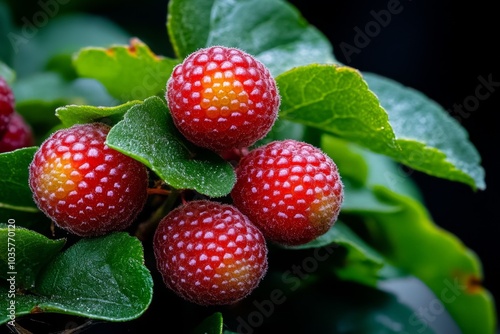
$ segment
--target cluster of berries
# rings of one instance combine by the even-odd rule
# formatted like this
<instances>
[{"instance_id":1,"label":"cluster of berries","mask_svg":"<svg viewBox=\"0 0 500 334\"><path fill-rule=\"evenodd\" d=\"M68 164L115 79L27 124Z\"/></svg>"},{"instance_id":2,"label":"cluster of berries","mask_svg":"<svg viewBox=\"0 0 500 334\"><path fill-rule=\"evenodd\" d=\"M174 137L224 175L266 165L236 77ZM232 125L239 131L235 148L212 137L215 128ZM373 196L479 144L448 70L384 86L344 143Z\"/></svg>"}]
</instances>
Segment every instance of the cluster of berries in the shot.
<instances>
[{"instance_id":1,"label":"cluster of berries","mask_svg":"<svg viewBox=\"0 0 500 334\"><path fill-rule=\"evenodd\" d=\"M280 104L280 97L275 80L266 67L252 56L238 49L216 46L194 52L175 68L167 83L166 100L176 127L189 140L199 146L215 151L223 157L239 151L239 160L235 163L236 183L230 194L232 205L209 199L187 201L171 211L160 221L153 238L153 246L158 268L167 287L187 300L204 305L231 304L247 296L259 283L267 271L267 241L282 245L297 245L306 243L325 233L337 219L343 199L343 187L335 163L319 149L307 143L289 139L272 142L253 149L248 149L268 134L276 120ZM98 123L78 125L55 132L41 145L30 166L30 185L37 205L59 226L81 236L94 236L125 228L131 224L143 208L147 197L148 171L141 163L107 147L105 141L109 126Z\"/></svg>"},{"instance_id":2,"label":"cluster of berries","mask_svg":"<svg viewBox=\"0 0 500 334\"><path fill-rule=\"evenodd\" d=\"M20 148L32 146L34 145L34 138L31 127L29 125L22 116L15 109L15 98L11 88L3 77L0 77L0 153L10 152Z\"/></svg>"}]
</instances>

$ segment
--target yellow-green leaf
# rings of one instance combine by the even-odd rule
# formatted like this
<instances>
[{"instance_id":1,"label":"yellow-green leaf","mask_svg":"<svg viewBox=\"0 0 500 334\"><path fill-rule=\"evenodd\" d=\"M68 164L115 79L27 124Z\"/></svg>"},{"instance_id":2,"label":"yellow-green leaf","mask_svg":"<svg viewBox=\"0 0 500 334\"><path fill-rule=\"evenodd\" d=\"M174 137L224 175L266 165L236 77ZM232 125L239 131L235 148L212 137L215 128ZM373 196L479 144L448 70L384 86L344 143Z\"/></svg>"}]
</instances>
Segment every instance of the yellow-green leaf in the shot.
<instances>
[{"instance_id":1,"label":"yellow-green leaf","mask_svg":"<svg viewBox=\"0 0 500 334\"><path fill-rule=\"evenodd\" d=\"M174 67L179 61L154 54L148 46L136 38L130 40L130 45L115 45L108 48L100 48L90 47L81 49L75 56L73 62L78 74L82 77L87 77L96 79L101 82L112 96L120 101L124 102L132 100L143 100L149 96L158 95L162 95L165 89L167 81Z\"/></svg>"}]
</instances>

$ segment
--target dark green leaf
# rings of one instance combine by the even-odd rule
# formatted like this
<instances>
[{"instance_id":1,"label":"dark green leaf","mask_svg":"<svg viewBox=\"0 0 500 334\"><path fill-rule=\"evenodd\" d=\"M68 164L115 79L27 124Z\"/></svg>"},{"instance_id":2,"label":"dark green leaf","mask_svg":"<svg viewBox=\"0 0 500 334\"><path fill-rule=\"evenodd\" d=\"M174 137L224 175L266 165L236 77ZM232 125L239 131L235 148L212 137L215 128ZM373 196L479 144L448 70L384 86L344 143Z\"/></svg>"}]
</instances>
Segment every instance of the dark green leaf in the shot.
<instances>
[{"instance_id":1,"label":"dark green leaf","mask_svg":"<svg viewBox=\"0 0 500 334\"><path fill-rule=\"evenodd\" d=\"M342 279L354 281L367 285L375 287L380 280L395 276L396 270L392 268L388 262L376 251L355 234L347 225L338 220L333 227L325 234L306 244L289 248L298 249L302 249L324 247L329 247L333 253L336 250L331 247L337 247L341 246L347 249L347 255L343 262L342 266L334 268L335 273ZM387 268L383 269L384 265Z\"/></svg>"},{"instance_id":2,"label":"dark green leaf","mask_svg":"<svg viewBox=\"0 0 500 334\"><path fill-rule=\"evenodd\" d=\"M124 119L112 128L107 138L107 145L142 162L156 173L160 178L173 187L179 189L192 189L211 197L219 197L227 195L231 190L235 182L235 174L231 165L213 152L195 147L185 140L176 129L165 102L158 97L150 97L140 104L133 106L127 113Z\"/></svg>"},{"instance_id":3,"label":"dark green leaf","mask_svg":"<svg viewBox=\"0 0 500 334\"><path fill-rule=\"evenodd\" d=\"M72 246L50 263L45 270L38 278L35 289L36 295L30 298L26 298L19 310L20 315L36 308L37 312L50 312L70 314L92 318L113 321L125 321L137 318L147 309L152 299L152 290L153 282L149 271L144 265L143 250L142 245L138 239L122 232L116 232L103 237L83 239Z\"/></svg>"},{"instance_id":4,"label":"dark green leaf","mask_svg":"<svg viewBox=\"0 0 500 334\"><path fill-rule=\"evenodd\" d=\"M0 325L10 322L14 325L20 316L38 312L37 311L37 304L45 302L49 299L43 296L36 296L31 294L17 293L11 294L10 283L2 281L0 285L0 294L6 297L0 298Z\"/></svg>"},{"instance_id":5,"label":"dark green leaf","mask_svg":"<svg viewBox=\"0 0 500 334\"><path fill-rule=\"evenodd\" d=\"M222 334L223 326L223 318L221 313L220 312L216 312L210 316L205 319L200 325L196 327L192 334Z\"/></svg>"},{"instance_id":6,"label":"dark green leaf","mask_svg":"<svg viewBox=\"0 0 500 334\"><path fill-rule=\"evenodd\" d=\"M47 232L50 225L50 221L38 208L33 199L33 196L28 184L29 176L28 167L32 160L37 148L33 147L30 148L24 148L9 152L0 154L0 222L6 222L10 219L16 220L16 225L32 229L43 233Z\"/></svg>"},{"instance_id":7,"label":"dark green leaf","mask_svg":"<svg viewBox=\"0 0 500 334\"><path fill-rule=\"evenodd\" d=\"M126 112L133 106L139 104L141 101L131 101L118 106L106 107L83 105L69 105L62 107L56 109L56 115L65 127L69 127L75 124L82 124L94 122L102 122L110 124L114 124L121 120Z\"/></svg>"},{"instance_id":8,"label":"dark green leaf","mask_svg":"<svg viewBox=\"0 0 500 334\"><path fill-rule=\"evenodd\" d=\"M133 100L142 100L153 95L163 95L167 81L174 67L179 61L155 55L146 44L137 39L132 39L129 45L116 45L106 48L84 48L76 54L73 62L77 71L80 76L92 78L99 80L106 88L112 96L123 102Z\"/></svg>"},{"instance_id":9,"label":"dark green leaf","mask_svg":"<svg viewBox=\"0 0 500 334\"><path fill-rule=\"evenodd\" d=\"M328 277L322 277L313 284L303 288L305 283L301 280L300 289L296 289L299 283L288 276L279 275L276 281L287 284L281 286L271 285L261 298L251 298L243 300L237 307L237 321L235 325L228 324L229 329L238 333L348 333L371 334L429 334L436 333L457 334L456 326L448 316L445 310L440 310L440 318L434 318L432 323L427 320L420 321L419 305L410 305L398 295L352 282L343 281ZM410 291L415 293L425 301L432 301L435 297L423 286L409 286ZM312 276L311 265L301 268L297 265L293 270L299 274L294 278ZM303 264L312 262L304 259Z\"/></svg>"},{"instance_id":10,"label":"dark green leaf","mask_svg":"<svg viewBox=\"0 0 500 334\"><path fill-rule=\"evenodd\" d=\"M485 189L484 171L480 164L480 157L476 149L469 140L466 130L438 104L421 93L394 81L374 74L365 73L364 77L368 83L371 90L376 93L382 105L388 113L390 122L396 135L397 143L401 147L401 151L379 151L412 168L439 177L468 184L473 188Z\"/></svg>"},{"instance_id":11,"label":"dark green leaf","mask_svg":"<svg viewBox=\"0 0 500 334\"><path fill-rule=\"evenodd\" d=\"M8 225L4 224L0 225L0 237L2 248L5 247L0 253L0 277L6 279L14 277L16 289L30 289L34 287L36 278L38 274L57 254L61 250L65 243L65 239L52 240L42 235L27 229L17 226L15 219L8 219Z\"/></svg>"},{"instance_id":12,"label":"dark green leaf","mask_svg":"<svg viewBox=\"0 0 500 334\"><path fill-rule=\"evenodd\" d=\"M376 96L369 90L367 85L358 71L348 67L340 67L333 65L322 65L314 64L296 68L282 74L276 78L282 98L281 107L279 117L314 127L360 144L376 151L399 151L386 111L382 109Z\"/></svg>"},{"instance_id":13,"label":"dark green leaf","mask_svg":"<svg viewBox=\"0 0 500 334\"><path fill-rule=\"evenodd\" d=\"M297 10L285 1L275 0L190 0L186 1L174 0L169 2L167 27L174 49L178 57L182 59L197 49L214 45L221 45L239 48L255 56L265 64L275 76L293 67L313 63L331 63L335 62L331 45L325 36L305 20Z\"/></svg>"},{"instance_id":14,"label":"dark green leaf","mask_svg":"<svg viewBox=\"0 0 500 334\"><path fill-rule=\"evenodd\" d=\"M9 210L20 211L34 213L39 211L33 200L33 196L28 183L29 176L28 167L32 160L37 147L30 148L25 148L10 152L0 154L0 183L0 208L0 214L4 221L9 218Z\"/></svg>"},{"instance_id":15,"label":"dark green leaf","mask_svg":"<svg viewBox=\"0 0 500 334\"><path fill-rule=\"evenodd\" d=\"M402 333L407 334L434 334L433 326L426 325L418 321L417 311L406 304L395 295L363 286L350 283L341 285L326 281L322 285L317 285L315 291L302 291L302 298L296 302L302 305L314 305L314 307L302 307L304 318L308 319L307 333L337 333L341 331L350 333L377 334L381 333L390 334ZM416 293L422 295L422 291L415 289ZM443 330L441 333L450 333ZM445 330L451 328L445 326Z\"/></svg>"}]
</instances>

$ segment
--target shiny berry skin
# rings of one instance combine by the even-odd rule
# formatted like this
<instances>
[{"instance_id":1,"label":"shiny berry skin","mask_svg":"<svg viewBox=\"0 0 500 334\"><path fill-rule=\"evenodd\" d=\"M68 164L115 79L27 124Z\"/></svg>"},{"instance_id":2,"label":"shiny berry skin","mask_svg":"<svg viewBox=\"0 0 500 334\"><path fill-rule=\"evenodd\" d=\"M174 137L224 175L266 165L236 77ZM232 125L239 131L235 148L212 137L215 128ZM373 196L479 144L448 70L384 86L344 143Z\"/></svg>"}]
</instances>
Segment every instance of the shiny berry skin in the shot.
<instances>
[{"instance_id":1,"label":"shiny berry skin","mask_svg":"<svg viewBox=\"0 0 500 334\"><path fill-rule=\"evenodd\" d=\"M14 107L15 101L13 93L10 87L3 77L0 77L0 138L4 134L7 129L9 123L12 115L14 112Z\"/></svg>"},{"instance_id":2,"label":"shiny berry skin","mask_svg":"<svg viewBox=\"0 0 500 334\"><path fill-rule=\"evenodd\" d=\"M190 55L180 64L175 68L167 83L166 99L175 124L181 133L189 140L197 145L219 152L250 146L263 137L270 131L276 119L280 103L280 98L275 80L265 66L251 55L238 49L219 46L215 46L196 51Z\"/></svg>"},{"instance_id":3,"label":"shiny berry skin","mask_svg":"<svg viewBox=\"0 0 500 334\"><path fill-rule=\"evenodd\" d=\"M144 206L147 198L148 174L146 167L136 160L108 147L105 142L110 127L100 123L77 125L57 131L44 141L37 151L29 167L30 178L29 184L39 209L52 219L57 226L79 236L96 236L127 228L132 223Z\"/></svg>"},{"instance_id":4,"label":"shiny berry skin","mask_svg":"<svg viewBox=\"0 0 500 334\"><path fill-rule=\"evenodd\" d=\"M201 305L222 305L233 304L247 296L257 287L267 270L267 248L265 240L261 232L243 215L234 206L206 200L195 200L179 206L162 219L154 235L154 250L158 269L162 276L166 286L188 301Z\"/></svg>"},{"instance_id":5,"label":"shiny berry skin","mask_svg":"<svg viewBox=\"0 0 500 334\"><path fill-rule=\"evenodd\" d=\"M35 142L33 134L32 129L29 125L19 113L15 112L12 115L6 131L0 139L0 153L13 151L20 148L27 147L35 145Z\"/></svg>"},{"instance_id":6,"label":"shiny berry skin","mask_svg":"<svg viewBox=\"0 0 500 334\"><path fill-rule=\"evenodd\" d=\"M231 193L234 205L253 222L256 226L260 228L266 238L278 244L289 245L298 245L306 243L327 232L336 221L343 201L343 186L336 164L324 153L319 149L307 143L288 139L281 141L275 141L261 147L254 149L241 159L236 169L237 181Z\"/></svg>"}]
</instances>

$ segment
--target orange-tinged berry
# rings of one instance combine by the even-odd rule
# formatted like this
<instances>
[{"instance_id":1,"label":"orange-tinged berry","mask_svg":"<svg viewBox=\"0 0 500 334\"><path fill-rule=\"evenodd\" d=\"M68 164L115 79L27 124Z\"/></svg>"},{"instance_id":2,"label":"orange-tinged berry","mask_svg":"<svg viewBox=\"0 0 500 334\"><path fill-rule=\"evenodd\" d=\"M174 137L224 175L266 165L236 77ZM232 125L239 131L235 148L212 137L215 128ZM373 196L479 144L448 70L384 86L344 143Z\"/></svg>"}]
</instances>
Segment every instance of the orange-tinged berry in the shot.
<instances>
[{"instance_id":1,"label":"orange-tinged berry","mask_svg":"<svg viewBox=\"0 0 500 334\"><path fill-rule=\"evenodd\" d=\"M268 240L285 245L297 245L306 243L327 232L337 220L343 200L343 187L337 167L333 160L319 149L307 143L288 139L280 141L275 141L251 151L241 159L236 169L237 181L231 193L234 205L254 223L263 233Z\"/></svg>"},{"instance_id":2,"label":"orange-tinged berry","mask_svg":"<svg viewBox=\"0 0 500 334\"><path fill-rule=\"evenodd\" d=\"M236 148L248 147L266 135L272 127L276 119L280 103L280 99L275 81L266 67L259 61L249 54L238 49L219 46L214 46L196 51L190 55L180 64L175 68L167 84L167 90L166 97L174 122L181 133L189 140L197 145L220 152Z\"/></svg>"},{"instance_id":3,"label":"orange-tinged berry","mask_svg":"<svg viewBox=\"0 0 500 334\"><path fill-rule=\"evenodd\" d=\"M100 123L93 123L74 126L54 132L38 149L29 168L30 176L29 184L38 207L60 227L80 236L93 236L127 228L134 220L142 209L147 198L148 174L146 167L136 160L108 147L105 142L110 127Z\"/></svg>"},{"instance_id":4,"label":"orange-tinged berry","mask_svg":"<svg viewBox=\"0 0 500 334\"><path fill-rule=\"evenodd\" d=\"M267 271L267 247L262 233L242 214L234 206L206 200L197 200L185 204L173 210L162 219L155 233L154 240L154 250L158 268L167 287L188 301L202 305L219 305L232 304L244 298L255 289Z\"/></svg>"}]
</instances>

